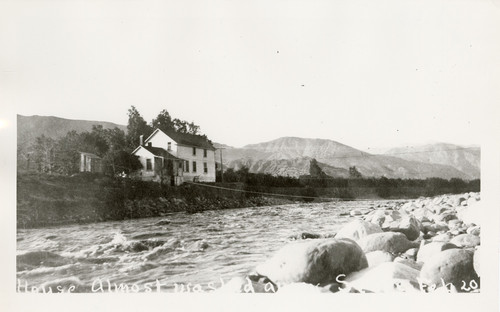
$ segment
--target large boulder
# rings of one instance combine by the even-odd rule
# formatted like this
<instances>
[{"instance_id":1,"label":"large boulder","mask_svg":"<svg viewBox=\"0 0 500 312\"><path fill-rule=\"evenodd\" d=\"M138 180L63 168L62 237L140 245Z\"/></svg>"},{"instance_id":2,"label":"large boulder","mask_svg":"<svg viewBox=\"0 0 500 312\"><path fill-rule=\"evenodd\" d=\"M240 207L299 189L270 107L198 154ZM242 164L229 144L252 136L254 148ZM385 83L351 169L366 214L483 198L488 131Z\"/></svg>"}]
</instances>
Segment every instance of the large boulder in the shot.
<instances>
[{"instance_id":1,"label":"large boulder","mask_svg":"<svg viewBox=\"0 0 500 312\"><path fill-rule=\"evenodd\" d=\"M466 229L462 221L458 219L449 220L447 224L450 231L459 231L466 230Z\"/></svg>"},{"instance_id":2,"label":"large boulder","mask_svg":"<svg viewBox=\"0 0 500 312\"><path fill-rule=\"evenodd\" d=\"M357 240L370 234L383 232L381 228L376 224L358 219L351 222L346 225L337 233L336 238L347 238Z\"/></svg>"},{"instance_id":3,"label":"large boulder","mask_svg":"<svg viewBox=\"0 0 500 312\"><path fill-rule=\"evenodd\" d=\"M479 279L474 269L473 262L474 252L462 249L449 249L438 253L434 256L428 259L423 266L420 272L419 280L421 284L426 285L431 288L437 287L451 283L460 292L463 284L470 285L474 283L479 286Z\"/></svg>"},{"instance_id":4,"label":"large boulder","mask_svg":"<svg viewBox=\"0 0 500 312\"><path fill-rule=\"evenodd\" d=\"M377 209L379 210L375 210L369 213L365 216L365 221L375 224L379 226L380 226L384 223L385 219L386 213L383 209Z\"/></svg>"},{"instance_id":5,"label":"large boulder","mask_svg":"<svg viewBox=\"0 0 500 312\"><path fill-rule=\"evenodd\" d=\"M471 226L469 227L468 227L466 231L468 235L469 234L476 235L476 236L480 236L480 226Z\"/></svg>"},{"instance_id":6,"label":"large boulder","mask_svg":"<svg viewBox=\"0 0 500 312\"><path fill-rule=\"evenodd\" d=\"M480 201L480 198L479 197L471 196L467 201L467 206L472 206L476 204Z\"/></svg>"},{"instance_id":7,"label":"large boulder","mask_svg":"<svg viewBox=\"0 0 500 312\"><path fill-rule=\"evenodd\" d=\"M407 259L417 260L416 259L416 258L419 248L411 248L406 251L405 252L402 256Z\"/></svg>"},{"instance_id":8,"label":"large boulder","mask_svg":"<svg viewBox=\"0 0 500 312\"><path fill-rule=\"evenodd\" d=\"M438 234L432 238L432 242L450 242L450 241L452 238L452 234L447 232L447 233Z\"/></svg>"},{"instance_id":9,"label":"large boulder","mask_svg":"<svg viewBox=\"0 0 500 312\"><path fill-rule=\"evenodd\" d=\"M442 196L436 196L438 197L434 197L431 202L432 205L440 205L443 201L444 203L444 197Z\"/></svg>"},{"instance_id":10,"label":"large boulder","mask_svg":"<svg viewBox=\"0 0 500 312\"><path fill-rule=\"evenodd\" d=\"M470 224L481 225L482 216L483 210L481 206L481 202L474 202L468 206L457 208L457 215L458 219L462 220L464 224L468 225Z\"/></svg>"},{"instance_id":11,"label":"large boulder","mask_svg":"<svg viewBox=\"0 0 500 312\"><path fill-rule=\"evenodd\" d=\"M414 210L412 213L413 215L418 221L423 222L432 220L434 217L434 215L432 211L424 207L423 208L419 208Z\"/></svg>"},{"instance_id":12,"label":"large boulder","mask_svg":"<svg viewBox=\"0 0 500 312\"><path fill-rule=\"evenodd\" d=\"M400 257L396 257L394 260L395 263L400 263L420 271L423 265L423 263L418 263L414 260Z\"/></svg>"},{"instance_id":13,"label":"large boulder","mask_svg":"<svg viewBox=\"0 0 500 312\"><path fill-rule=\"evenodd\" d=\"M387 262L391 262L393 261L395 257L394 255L390 253L385 251L378 250L376 251L369 252L365 254L368 262L368 266L371 267L376 266L382 263Z\"/></svg>"},{"instance_id":14,"label":"large boulder","mask_svg":"<svg viewBox=\"0 0 500 312\"><path fill-rule=\"evenodd\" d=\"M457 219L457 217L455 213L448 210L445 211L439 214L434 215L434 216L433 220L436 222L444 222L446 223L451 220Z\"/></svg>"},{"instance_id":15,"label":"large boulder","mask_svg":"<svg viewBox=\"0 0 500 312\"><path fill-rule=\"evenodd\" d=\"M380 250L395 254L402 253L409 249L414 247L418 247L418 243L414 243L408 240L408 239L404 234L395 232L385 232L379 233L371 234L363 238L358 241L359 246L361 246L362 250L366 253L373 251Z\"/></svg>"},{"instance_id":16,"label":"large boulder","mask_svg":"<svg viewBox=\"0 0 500 312\"><path fill-rule=\"evenodd\" d=\"M450 197L449 202L453 207L456 207L461 206L464 201L467 202L467 196L461 195L455 195L457 196Z\"/></svg>"},{"instance_id":17,"label":"large boulder","mask_svg":"<svg viewBox=\"0 0 500 312\"><path fill-rule=\"evenodd\" d=\"M350 216L361 216L362 214L362 212L356 209L352 210L349 212Z\"/></svg>"},{"instance_id":18,"label":"large boulder","mask_svg":"<svg viewBox=\"0 0 500 312\"><path fill-rule=\"evenodd\" d=\"M431 214L438 213L439 213L440 209L442 209L441 205L440 204L436 204L432 203L431 204L425 207L419 209L427 209Z\"/></svg>"},{"instance_id":19,"label":"large boulder","mask_svg":"<svg viewBox=\"0 0 500 312\"><path fill-rule=\"evenodd\" d=\"M409 211L413 211L417 210L417 207L413 205L413 202L409 201L411 202L407 202L402 205L401 204L400 210L403 210L409 212Z\"/></svg>"},{"instance_id":20,"label":"large boulder","mask_svg":"<svg viewBox=\"0 0 500 312\"><path fill-rule=\"evenodd\" d=\"M480 246L478 246L475 251L474 254L473 263L474 261L473 267L474 265L474 269L477 275L480 276Z\"/></svg>"},{"instance_id":21,"label":"large boulder","mask_svg":"<svg viewBox=\"0 0 500 312\"><path fill-rule=\"evenodd\" d=\"M426 244L422 244L422 245L419 250L417 256L417 262L421 262L424 263L430 258L443 251L448 249L457 248L457 246L453 244L444 242L433 242Z\"/></svg>"},{"instance_id":22,"label":"large boulder","mask_svg":"<svg viewBox=\"0 0 500 312\"><path fill-rule=\"evenodd\" d=\"M474 247L480 244L480 237L472 234L462 234L455 237L450 240L450 243L454 244L459 247Z\"/></svg>"},{"instance_id":23,"label":"large boulder","mask_svg":"<svg viewBox=\"0 0 500 312\"><path fill-rule=\"evenodd\" d=\"M424 233L431 232L438 233L436 232L444 231L448 231L449 229L447 223L441 222L434 222L436 223L428 222L422 222Z\"/></svg>"},{"instance_id":24,"label":"large boulder","mask_svg":"<svg viewBox=\"0 0 500 312\"><path fill-rule=\"evenodd\" d=\"M336 281L337 276L360 270L368 266L366 257L363 251L355 241L348 239L335 239L326 239L294 242L287 245L281 249L270 259L256 268L257 273L261 275L266 276L275 283L280 284L298 283L302 282L317 285L325 285Z\"/></svg>"},{"instance_id":25,"label":"large boulder","mask_svg":"<svg viewBox=\"0 0 500 312\"><path fill-rule=\"evenodd\" d=\"M392 223L401 219L402 217L403 216L408 215L404 212L401 212L393 210L384 210L385 216L383 224L381 226L382 229L386 228Z\"/></svg>"},{"instance_id":26,"label":"large boulder","mask_svg":"<svg viewBox=\"0 0 500 312\"><path fill-rule=\"evenodd\" d=\"M384 223L382 227L384 231L400 232L406 235L409 240L414 240L418 238L420 234L421 226L420 222L413 216L406 214L402 214L400 218L392 221L388 223Z\"/></svg>"},{"instance_id":27,"label":"large boulder","mask_svg":"<svg viewBox=\"0 0 500 312\"><path fill-rule=\"evenodd\" d=\"M364 292L388 293L397 292L418 292L418 281L419 271L401 263L390 262L386 262L374 267L370 267L348 275L342 283L344 284L344 288L353 288L359 291Z\"/></svg>"}]
</instances>

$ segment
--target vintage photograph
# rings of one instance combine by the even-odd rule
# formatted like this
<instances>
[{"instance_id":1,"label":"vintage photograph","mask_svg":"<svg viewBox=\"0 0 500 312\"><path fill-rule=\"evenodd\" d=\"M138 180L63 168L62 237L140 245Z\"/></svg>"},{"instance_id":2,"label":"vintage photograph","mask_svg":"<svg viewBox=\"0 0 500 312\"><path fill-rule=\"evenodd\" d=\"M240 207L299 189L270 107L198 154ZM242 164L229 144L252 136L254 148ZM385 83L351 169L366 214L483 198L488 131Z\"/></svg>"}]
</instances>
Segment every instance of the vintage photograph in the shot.
<instances>
[{"instance_id":1,"label":"vintage photograph","mask_svg":"<svg viewBox=\"0 0 500 312\"><path fill-rule=\"evenodd\" d=\"M232 1L104 1L21 1L2 5L10 10L1 34L8 46L2 53L3 97L13 113L16 137L15 170L15 207L4 207L15 212L15 285L9 285L17 295L57 293L110 294L156 293L305 295L338 296L348 294L362 299L365 293L426 295L431 294L480 296L485 289L480 280L485 274L481 259L486 206L483 202L482 149L493 123L485 119L497 103L498 67L500 10L498 1Z\"/></svg>"},{"instance_id":2,"label":"vintage photograph","mask_svg":"<svg viewBox=\"0 0 500 312\"><path fill-rule=\"evenodd\" d=\"M17 221L17 291L134 292L168 291L175 292L273 292L303 287L319 292L399 292L418 291L479 292L480 212L480 147L440 143L390 149L384 153L372 154L329 139L282 137L271 141L237 147L215 142L201 132L201 125L173 118L165 108L148 124L135 106L128 109L128 126L95 121L72 120L45 116L18 116Z\"/></svg>"}]
</instances>

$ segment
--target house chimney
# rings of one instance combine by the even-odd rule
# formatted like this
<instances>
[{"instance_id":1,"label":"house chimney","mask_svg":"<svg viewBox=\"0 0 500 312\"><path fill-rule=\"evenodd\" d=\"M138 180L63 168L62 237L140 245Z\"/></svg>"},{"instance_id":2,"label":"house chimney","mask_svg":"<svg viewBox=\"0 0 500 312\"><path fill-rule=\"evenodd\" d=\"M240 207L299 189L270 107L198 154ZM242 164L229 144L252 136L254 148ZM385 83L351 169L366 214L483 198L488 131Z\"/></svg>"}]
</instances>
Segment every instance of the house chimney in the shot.
<instances>
[{"instance_id":1,"label":"house chimney","mask_svg":"<svg viewBox=\"0 0 500 312\"><path fill-rule=\"evenodd\" d=\"M140 135L139 140L140 138L140 146L143 146L144 145L143 140L143 135Z\"/></svg>"}]
</instances>

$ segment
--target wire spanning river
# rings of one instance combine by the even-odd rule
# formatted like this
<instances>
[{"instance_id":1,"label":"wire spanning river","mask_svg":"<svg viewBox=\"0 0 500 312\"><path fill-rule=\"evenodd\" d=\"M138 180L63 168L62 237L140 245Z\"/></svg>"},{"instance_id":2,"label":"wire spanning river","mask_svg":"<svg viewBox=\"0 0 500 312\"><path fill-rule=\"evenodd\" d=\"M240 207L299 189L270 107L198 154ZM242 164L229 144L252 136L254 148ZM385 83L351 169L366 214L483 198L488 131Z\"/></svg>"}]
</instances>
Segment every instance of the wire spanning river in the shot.
<instances>
[{"instance_id":1,"label":"wire spanning river","mask_svg":"<svg viewBox=\"0 0 500 312\"><path fill-rule=\"evenodd\" d=\"M351 218L349 212L354 209L362 213L381 205L386 205L387 201L356 201L290 205L209 211L194 214L173 213L165 217L54 227L39 229L19 229L17 235L17 291L42 291L109 292L132 291L136 292L167 291L207 291L217 288L235 276L249 272L289 241L290 237L299 235L304 232L328 236L334 233Z\"/></svg>"}]
</instances>

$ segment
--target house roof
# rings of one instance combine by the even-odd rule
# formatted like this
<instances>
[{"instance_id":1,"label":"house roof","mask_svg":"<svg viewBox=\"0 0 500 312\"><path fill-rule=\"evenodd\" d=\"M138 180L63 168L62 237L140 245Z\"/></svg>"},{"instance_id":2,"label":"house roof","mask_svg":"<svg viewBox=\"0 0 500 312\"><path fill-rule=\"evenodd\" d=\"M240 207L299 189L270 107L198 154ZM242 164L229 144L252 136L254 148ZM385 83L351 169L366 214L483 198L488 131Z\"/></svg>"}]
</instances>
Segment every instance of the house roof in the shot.
<instances>
[{"instance_id":1,"label":"house roof","mask_svg":"<svg viewBox=\"0 0 500 312\"><path fill-rule=\"evenodd\" d=\"M167 159L179 160L183 160L173 155L164 149L163 148L146 146L141 146L156 156L160 156Z\"/></svg>"},{"instance_id":2,"label":"house roof","mask_svg":"<svg viewBox=\"0 0 500 312\"><path fill-rule=\"evenodd\" d=\"M145 141L145 143L151 138L159 131L161 131L167 135L171 138L178 144L190 146L200 147L201 148L215 150L215 149L210 140L203 136L183 133L172 131L163 131L157 128Z\"/></svg>"}]
</instances>

